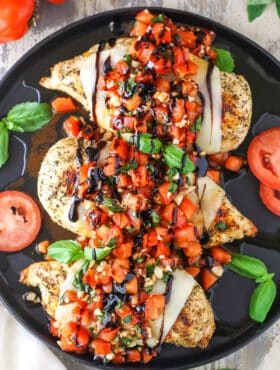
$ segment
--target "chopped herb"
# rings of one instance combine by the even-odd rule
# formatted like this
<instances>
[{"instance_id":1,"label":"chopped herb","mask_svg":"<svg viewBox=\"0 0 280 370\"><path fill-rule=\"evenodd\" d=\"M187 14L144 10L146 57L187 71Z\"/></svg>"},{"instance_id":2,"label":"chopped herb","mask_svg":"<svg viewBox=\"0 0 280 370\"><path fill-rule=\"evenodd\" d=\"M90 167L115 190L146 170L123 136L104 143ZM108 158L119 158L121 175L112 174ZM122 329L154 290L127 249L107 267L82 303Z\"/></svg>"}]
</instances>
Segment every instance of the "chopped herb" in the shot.
<instances>
[{"instance_id":1,"label":"chopped herb","mask_svg":"<svg viewBox=\"0 0 280 370\"><path fill-rule=\"evenodd\" d=\"M167 165L172 168L182 169L183 173L186 174L195 170L195 166L194 164L186 153L181 149L174 145L169 145L164 148L163 153L164 159Z\"/></svg>"},{"instance_id":2,"label":"chopped herb","mask_svg":"<svg viewBox=\"0 0 280 370\"><path fill-rule=\"evenodd\" d=\"M174 183L172 183L168 189L168 192L172 194L176 192L178 187L178 185Z\"/></svg>"},{"instance_id":3,"label":"chopped herb","mask_svg":"<svg viewBox=\"0 0 280 370\"><path fill-rule=\"evenodd\" d=\"M157 257L155 262L155 266L158 266L160 262L160 258L158 257Z\"/></svg>"},{"instance_id":4,"label":"chopped herb","mask_svg":"<svg viewBox=\"0 0 280 370\"><path fill-rule=\"evenodd\" d=\"M123 323L128 324L132 321L132 319L131 315L128 315L123 318Z\"/></svg>"},{"instance_id":5,"label":"chopped herb","mask_svg":"<svg viewBox=\"0 0 280 370\"><path fill-rule=\"evenodd\" d=\"M174 34L173 37L175 43L179 42L181 39L179 35L178 34Z\"/></svg>"},{"instance_id":6,"label":"chopped herb","mask_svg":"<svg viewBox=\"0 0 280 370\"><path fill-rule=\"evenodd\" d=\"M65 302L64 298L65 300L65 292L63 295L59 297L59 305L63 304Z\"/></svg>"},{"instance_id":7,"label":"chopped herb","mask_svg":"<svg viewBox=\"0 0 280 370\"><path fill-rule=\"evenodd\" d=\"M135 260L137 261L135 262L140 263L144 262L145 259L142 257L140 257Z\"/></svg>"},{"instance_id":8,"label":"chopped herb","mask_svg":"<svg viewBox=\"0 0 280 370\"><path fill-rule=\"evenodd\" d=\"M200 131L202 124L202 115L200 115L196 120L192 126L190 127L190 131L196 133Z\"/></svg>"},{"instance_id":9,"label":"chopped herb","mask_svg":"<svg viewBox=\"0 0 280 370\"><path fill-rule=\"evenodd\" d=\"M152 23L160 22L163 23L164 21L164 17L165 17L163 13L160 14L152 19Z\"/></svg>"},{"instance_id":10,"label":"chopped herb","mask_svg":"<svg viewBox=\"0 0 280 370\"><path fill-rule=\"evenodd\" d=\"M82 291L84 291L88 293L91 291L91 288L89 284L83 283L82 279L88 269L89 261L85 261L81 267L81 269L75 273L74 278L72 282L72 285L76 288Z\"/></svg>"},{"instance_id":11,"label":"chopped herb","mask_svg":"<svg viewBox=\"0 0 280 370\"><path fill-rule=\"evenodd\" d=\"M132 94L135 86L138 84L136 83L134 78L131 77L125 81L124 84L124 92L127 94Z\"/></svg>"},{"instance_id":12,"label":"chopped herb","mask_svg":"<svg viewBox=\"0 0 280 370\"><path fill-rule=\"evenodd\" d=\"M165 112L161 112L161 116L164 118L165 122L169 122L169 118L167 114Z\"/></svg>"},{"instance_id":13,"label":"chopped herb","mask_svg":"<svg viewBox=\"0 0 280 370\"><path fill-rule=\"evenodd\" d=\"M149 278L153 276L154 272L155 265L153 264L147 264L146 267L146 273L148 278L149 276Z\"/></svg>"},{"instance_id":14,"label":"chopped herb","mask_svg":"<svg viewBox=\"0 0 280 370\"><path fill-rule=\"evenodd\" d=\"M173 168L169 168L167 172L168 179L171 181L174 180L175 176L178 176L179 171L177 170L179 169Z\"/></svg>"},{"instance_id":15,"label":"chopped herb","mask_svg":"<svg viewBox=\"0 0 280 370\"><path fill-rule=\"evenodd\" d=\"M153 137L152 134L146 133L139 133L136 135L132 135L129 139L129 140L133 145L137 147L137 149L145 153L150 154L154 154L159 153L162 147L162 145L161 141L157 138Z\"/></svg>"},{"instance_id":16,"label":"chopped herb","mask_svg":"<svg viewBox=\"0 0 280 370\"><path fill-rule=\"evenodd\" d=\"M121 138L121 132L120 131L116 131L116 136L117 138Z\"/></svg>"},{"instance_id":17,"label":"chopped herb","mask_svg":"<svg viewBox=\"0 0 280 370\"><path fill-rule=\"evenodd\" d=\"M132 56L128 54L126 54L123 56L123 60L130 65L132 61Z\"/></svg>"},{"instance_id":18,"label":"chopped herb","mask_svg":"<svg viewBox=\"0 0 280 370\"><path fill-rule=\"evenodd\" d=\"M152 210L151 215L152 222L154 227L158 225L160 221L160 217L156 211Z\"/></svg>"},{"instance_id":19,"label":"chopped herb","mask_svg":"<svg viewBox=\"0 0 280 370\"><path fill-rule=\"evenodd\" d=\"M106 247L111 248L115 248L116 244L116 238L111 238L107 244Z\"/></svg>"},{"instance_id":20,"label":"chopped herb","mask_svg":"<svg viewBox=\"0 0 280 370\"><path fill-rule=\"evenodd\" d=\"M215 229L219 231L225 230L227 227L226 223L222 221L219 222L215 224Z\"/></svg>"},{"instance_id":21,"label":"chopped herb","mask_svg":"<svg viewBox=\"0 0 280 370\"><path fill-rule=\"evenodd\" d=\"M163 272L163 276L162 279L166 284L168 282L169 278L169 273L165 272Z\"/></svg>"},{"instance_id":22,"label":"chopped herb","mask_svg":"<svg viewBox=\"0 0 280 370\"><path fill-rule=\"evenodd\" d=\"M134 228L126 229L126 231L130 233L134 233L135 231L139 231L138 230L135 226Z\"/></svg>"},{"instance_id":23,"label":"chopped herb","mask_svg":"<svg viewBox=\"0 0 280 370\"><path fill-rule=\"evenodd\" d=\"M134 169L138 167L138 162L137 162L133 160L133 161L130 162L123 166L119 169L119 172L123 174L126 174L130 171L128 170Z\"/></svg>"},{"instance_id":24,"label":"chopped herb","mask_svg":"<svg viewBox=\"0 0 280 370\"><path fill-rule=\"evenodd\" d=\"M114 176L109 176L111 177L107 177L107 181L108 180L110 184L115 184L116 180Z\"/></svg>"},{"instance_id":25,"label":"chopped herb","mask_svg":"<svg viewBox=\"0 0 280 370\"><path fill-rule=\"evenodd\" d=\"M119 203L116 199L112 199L106 196L103 196L102 204L110 211L114 213L121 212L123 211L123 209L119 204Z\"/></svg>"},{"instance_id":26,"label":"chopped herb","mask_svg":"<svg viewBox=\"0 0 280 370\"><path fill-rule=\"evenodd\" d=\"M125 91L125 86L124 82L120 81L117 83L119 92L122 93Z\"/></svg>"},{"instance_id":27,"label":"chopped herb","mask_svg":"<svg viewBox=\"0 0 280 370\"><path fill-rule=\"evenodd\" d=\"M151 174L155 174L156 172L156 168L150 163L148 163L146 167L147 167L147 169Z\"/></svg>"},{"instance_id":28,"label":"chopped herb","mask_svg":"<svg viewBox=\"0 0 280 370\"><path fill-rule=\"evenodd\" d=\"M153 289L153 285L146 287L144 287L144 289L147 293L151 293Z\"/></svg>"}]
</instances>

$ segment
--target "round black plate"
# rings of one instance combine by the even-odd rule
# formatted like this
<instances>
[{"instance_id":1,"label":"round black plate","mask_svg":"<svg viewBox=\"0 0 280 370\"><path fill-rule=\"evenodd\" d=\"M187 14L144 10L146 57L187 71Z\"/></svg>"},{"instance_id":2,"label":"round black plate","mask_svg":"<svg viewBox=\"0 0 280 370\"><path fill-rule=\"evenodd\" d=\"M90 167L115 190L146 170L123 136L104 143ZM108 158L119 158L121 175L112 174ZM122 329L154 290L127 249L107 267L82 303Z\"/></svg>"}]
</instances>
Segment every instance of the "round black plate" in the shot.
<instances>
[{"instance_id":1,"label":"round black plate","mask_svg":"<svg viewBox=\"0 0 280 370\"><path fill-rule=\"evenodd\" d=\"M39 78L49 72L48 68L56 62L75 56L98 42L128 33L129 25L139 8L121 9L93 16L77 22L57 32L40 43L27 53L9 72L0 84L0 116L5 115L14 104L37 99L37 91L24 85L33 86L40 91L42 101L47 101L54 97L53 93L38 86ZM209 294L215 312L217 327L215 335L206 350L181 348L170 345L163 345L161 355L145 366L127 364L126 369L188 369L215 360L239 348L270 326L280 315L280 300L279 293L265 323L261 325L252 322L248 316L248 302L255 283L226 271L223 278ZM250 83L253 96L253 109L252 128L246 140L236 152L246 157L246 149L254 133L270 126L280 126L279 120L275 115L280 115L279 97L280 93L280 65L274 58L254 43L236 32L203 17L186 12L177 10L154 8L154 12L163 12L178 23L203 26L213 30L217 33L216 45L230 50L236 62L235 71L244 75ZM251 218L260 230L256 238L233 243L232 249L240 249L247 254L261 258L267 264L269 271L275 272L275 280L280 281L280 218L267 211L260 201L258 195L258 181L245 169L242 173L232 177L225 173L225 186L229 196L242 213ZM0 287L2 300L18 320L38 337L53 348L57 348L55 340L48 332L47 318L40 307L26 303L21 297L28 289L18 282L20 270L41 257L35 252L34 244L19 253L0 253ZM15 188L30 193L36 200L36 176L41 159L48 147L61 136L60 122L53 122L52 126L33 134L17 134L10 137L10 160L0 171L0 190ZM43 228L37 240L45 239L58 240L65 236L64 231L52 224L45 213L43 213ZM92 362L89 356L71 356L100 368L105 367ZM112 369L117 367L105 366Z\"/></svg>"}]
</instances>

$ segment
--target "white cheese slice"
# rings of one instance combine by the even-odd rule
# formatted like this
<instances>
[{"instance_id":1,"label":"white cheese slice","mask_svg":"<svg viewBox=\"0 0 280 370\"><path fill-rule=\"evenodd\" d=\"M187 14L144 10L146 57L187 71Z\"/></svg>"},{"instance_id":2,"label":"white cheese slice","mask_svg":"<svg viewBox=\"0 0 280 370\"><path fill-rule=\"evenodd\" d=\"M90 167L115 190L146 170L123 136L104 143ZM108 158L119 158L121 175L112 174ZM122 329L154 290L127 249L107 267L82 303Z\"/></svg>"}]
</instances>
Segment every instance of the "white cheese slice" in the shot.
<instances>
[{"instance_id":1,"label":"white cheese slice","mask_svg":"<svg viewBox=\"0 0 280 370\"><path fill-rule=\"evenodd\" d=\"M78 291L78 289L73 286L72 283L74 279L75 273L79 271L81 268L84 262L84 260L82 259L75 262L70 266L69 266L67 274L65 281L61 284L60 289L59 297L62 297L64 293L68 290Z\"/></svg>"},{"instance_id":2,"label":"white cheese slice","mask_svg":"<svg viewBox=\"0 0 280 370\"><path fill-rule=\"evenodd\" d=\"M197 182L198 188L198 194L200 201L200 205L204 220L204 225L207 230L210 227L215 218L218 211L222 204L222 201L225 194L225 191L212 180L208 176L198 178Z\"/></svg>"},{"instance_id":3,"label":"white cheese slice","mask_svg":"<svg viewBox=\"0 0 280 370\"><path fill-rule=\"evenodd\" d=\"M198 84L199 90L203 97L203 101L204 105L203 110L203 119L201 128L196 141L201 150L209 154L220 152L222 139L222 130L221 126L222 122L222 94L220 72L218 68L214 65L211 75L209 86L207 86L207 72L209 63L205 60L191 54L190 59L198 65L198 74L192 77L194 81ZM211 90L211 92L208 91L208 87Z\"/></svg>"},{"instance_id":4,"label":"white cheese slice","mask_svg":"<svg viewBox=\"0 0 280 370\"><path fill-rule=\"evenodd\" d=\"M80 77L82 84L90 109L90 114L93 119L94 116L93 112L92 99L95 88L97 75L96 64L96 54L92 54L94 55L89 56L82 65L80 71ZM122 60L123 56L129 52L129 46L123 45L116 45L109 49L101 51L99 55L99 74L102 75L103 73L103 66L106 59L110 56L111 67L112 65L113 69L118 61ZM97 124L105 129L110 129L110 118L109 113L106 107L106 92L97 89L96 94L96 103L95 112L97 120Z\"/></svg>"}]
</instances>

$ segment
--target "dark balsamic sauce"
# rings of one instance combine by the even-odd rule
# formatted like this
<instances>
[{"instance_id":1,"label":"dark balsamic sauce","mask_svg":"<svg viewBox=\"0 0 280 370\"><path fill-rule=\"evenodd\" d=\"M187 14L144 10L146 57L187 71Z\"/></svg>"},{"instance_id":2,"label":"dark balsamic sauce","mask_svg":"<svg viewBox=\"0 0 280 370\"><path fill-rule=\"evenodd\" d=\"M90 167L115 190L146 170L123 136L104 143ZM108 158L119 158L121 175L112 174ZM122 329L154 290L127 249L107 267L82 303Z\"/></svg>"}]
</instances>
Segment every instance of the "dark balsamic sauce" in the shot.
<instances>
[{"instance_id":1,"label":"dark balsamic sauce","mask_svg":"<svg viewBox=\"0 0 280 370\"><path fill-rule=\"evenodd\" d=\"M112 70L111 61L111 56L109 55L106 59L103 66L103 72L105 76L109 74L109 72L113 71Z\"/></svg>"},{"instance_id":2,"label":"dark balsamic sauce","mask_svg":"<svg viewBox=\"0 0 280 370\"><path fill-rule=\"evenodd\" d=\"M207 90L209 95L209 99L211 116L211 132L210 137L212 137L213 123L213 100L211 83L211 79L214 67L214 64L212 63L208 63L208 65L206 77L206 82Z\"/></svg>"},{"instance_id":3,"label":"dark balsamic sauce","mask_svg":"<svg viewBox=\"0 0 280 370\"><path fill-rule=\"evenodd\" d=\"M75 195L72 197L71 204L69 210L68 217L71 222L76 222L78 220L79 216L78 217L78 212L77 208L80 203L80 199Z\"/></svg>"}]
</instances>

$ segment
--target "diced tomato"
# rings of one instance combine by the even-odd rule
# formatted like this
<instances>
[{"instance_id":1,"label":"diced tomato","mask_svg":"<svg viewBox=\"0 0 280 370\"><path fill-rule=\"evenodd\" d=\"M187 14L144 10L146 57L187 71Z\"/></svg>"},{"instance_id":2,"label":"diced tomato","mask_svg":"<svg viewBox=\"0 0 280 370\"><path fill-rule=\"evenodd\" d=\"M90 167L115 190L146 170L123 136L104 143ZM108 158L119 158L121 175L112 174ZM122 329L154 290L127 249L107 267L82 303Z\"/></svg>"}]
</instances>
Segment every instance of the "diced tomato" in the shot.
<instances>
[{"instance_id":1,"label":"diced tomato","mask_svg":"<svg viewBox=\"0 0 280 370\"><path fill-rule=\"evenodd\" d=\"M125 303L122 307L118 308L119 307L115 308L115 310L116 314L122 319L127 316L131 315L132 312L130 307L126 304Z\"/></svg>"},{"instance_id":2,"label":"diced tomato","mask_svg":"<svg viewBox=\"0 0 280 370\"><path fill-rule=\"evenodd\" d=\"M177 30L175 36L176 42L178 43L182 46L192 49L196 47L196 42L197 36L191 31L186 31L178 29Z\"/></svg>"},{"instance_id":3,"label":"diced tomato","mask_svg":"<svg viewBox=\"0 0 280 370\"><path fill-rule=\"evenodd\" d=\"M132 146L130 152L130 160L135 160L139 165L144 166L148 163L149 159L149 158L148 154L138 151L137 152L134 146Z\"/></svg>"},{"instance_id":4,"label":"diced tomato","mask_svg":"<svg viewBox=\"0 0 280 370\"><path fill-rule=\"evenodd\" d=\"M131 223L136 229L140 229L142 224L142 219L136 215L135 214L133 210L131 211L133 212L129 212L129 215Z\"/></svg>"},{"instance_id":5,"label":"diced tomato","mask_svg":"<svg viewBox=\"0 0 280 370\"><path fill-rule=\"evenodd\" d=\"M128 159L129 151L129 146L127 142L121 138L119 138L115 137L112 142L110 146L110 155L113 154L117 154L121 159L121 160L125 161Z\"/></svg>"},{"instance_id":6,"label":"diced tomato","mask_svg":"<svg viewBox=\"0 0 280 370\"><path fill-rule=\"evenodd\" d=\"M156 234L155 230L151 230L143 235L143 238L142 243L144 248L150 248L157 245L158 240L157 233Z\"/></svg>"},{"instance_id":7,"label":"diced tomato","mask_svg":"<svg viewBox=\"0 0 280 370\"><path fill-rule=\"evenodd\" d=\"M117 281L118 283L122 283L124 280L126 275L126 271L120 266L119 265L118 263L114 262L112 266L112 270L111 272L113 279Z\"/></svg>"},{"instance_id":8,"label":"diced tomato","mask_svg":"<svg viewBox=\"0 0 280 370\"><path fill-rule=\"evenodd\" d=\"M107 342L110 342L114 339L118 333L120 329L120 327L119 327L115 329L108 328L104 328L99 334L98 337L103 340Z\"/></svg>"},{"instance_id":9,"label":"diced tomato","mask_svg":"<svg viewBox=\"0 0 280 370\"><path fill-rule=\"evenodd\" d=\"M129 70L129 66L127 62L123 60L119 60L121 61L118 61L115 67L116 70L119 74L124 76L128 74Z\"/></svg>"},{"instance_id":10,"label":"diced tomato","mask_svg":"<svg viewBox=\"0 0 280 370\"><path fill-rule=\"evenodd\" d=\"M122 229L123 229L128 225L130 221L128 216L124 213L114 213L113 217L112 217L115 224Z\"/></svg>"},{"instance_id":11,"label":"diced tomato","mask_svg":"<svg viewBox=\"0 0 280 370\"><path fill-rule=\"evenodd\" d=\"M135 93L131 98L127 99L123 99L122 104L123 102L124 107L130 112L138 108L140 105L142 101L142 99L139 94Z\"/></svg>"},{"instance_id":12,"label":"diced tomato","mask_svg":"<svg viewBox=\"0 0 280 370\"><path fill-rule=\"evenodd\" d=\"M160 92L164 92L169 93L170 91L170 82L166 79L162 78L164 77L159 76L155 81L156 90Z\"/></svg>"},{"instance_id":13,"label":"diced tomato","mask_svg":"<svg viewBox=\"0 0 280 370\"><path fill-rule=\"evenodd\" d=\"M157 234L161 237L161 239L168 243L169 242L172 240L173 237L170 233L169 235L168 229L164 228L166 227L156 226L155 230Z\"/></svg>"},{"instance_id":14,"label":"diced tomato","mask_svg":"<svg viewBox=\"0 0 280 370\"><path fill-rule=\"evenodd\" d=\"M131 31L130 30L130 35L133 37L139 37L144 36L148 27L146 24L140 21L136 21Z\"/></svg>"},{"instance_id":15,"label":"diced tomato","mask_svg":"<svg viewBox=\"0 0 280 370\"><path fill-rule=\"evenodd\" d=\"M170 28L169 28L164 25L165 24L160 22L156 22L152 24L151 29L151 34L154 40L156 40L156 44L159 45L163 43L170 43L171 41L171 32Z\"/></svg>"},{"instance_id":16,"label":"diced tomato","mask_svg":"<svg viewBox=\"0 0 280 370\"><path fill-rule=\"evenodd\" d=\"M157 244L156 252L154 256L154 257L158 257L163 255L167 257L170 256L170 250L169 248L163 241L159 240Z\"/></svg>"},{"instance_id":17,"label":"diced tomato","mask_svg":"<svg viewBox=\"0 0 280 370\"><path fill-rule=\"evenodd\" d=\"M208 169L206 173L206 176L210 177L212 180L218 184L220 183L220 172L219 170L209 169Z\"/></svg>"},{"instance_id":18,"label":"diced tomato","mask_svg":"<svg viewBox=\"0 0 280 370\"><path fill-rule=\"evenodd\" d=\"M225 168L231 171L236 172L237 172L243 167L244 163L244 159L233 155L230 155L226 160L224 164Z\"/></svg>"},{"instance_id":19,"label":"diced tomato","mask_svg":"<svg viewBox=\"0 0 280 370\"><path fill-rule=\"evenodd\" d=\"M142 210L146 209L147 205L147 199L143 196L141 194L137 194L127 193L124 198L124 202L126 206L126 208L136 212ZM130 217L131 219L131 215L130 213Z\"/></svg>"},{"instance_id":20,"label":"diced tomato","mask_svg":"<svg viewBox=\"0 0 280 370\"><path fill-rule=\"evenodd\" d=\"M88 173L89 169L94 167L95 166L95 162L92 162L88 163L81 165L79 169L80 179L80 183L81 183L85 182L88 178Z\"/></svg>"},{"instance_id":21,"label":"diced tomato","mask_svg":"<svg viewBox=\"0 0 280 370\"><path fill-rule=\"evenodd\" d=\"M198 206L192 202L189 198L185 196L182 201L179 207L180 210L185 213L186 216L188 220L191 220L194 215L197 211L198 210Z\"/></svg>"},{"instance_id":22,"label":"diced tomato","mask_svg":"<svg viewBox=\"0 0 280 370\"><path fill-rule=\"evenodd\" d=\"M175 241L179 246L184 245L185 242L189 242L196 241L196 237L194 229L194 227L192 224L188 224L180 228L178 228L174 230L175 236Z\"/></svg>"},{"instance_id":23,"label":"diced tomato","mask_svg":"<svg viewBox=\"0 0 280 370\"><path fill-rule=\"evenodd\" d=\"M202 111L202 106L198 103L194 101L191 101L187 100L185 104L186 110L187 110L187 114L190 125L192 125L201 113Z\"/></svg>"},{"instance_id":24,"label":"diced tomato","mask_svg":"<svg viewBox=\"0 0 280 370\"><path fill-rule=\"evenodd\" d=\"M150 353L147 349L143 348L142 353L143 363L145 364L149 362L153 357L153 354L150 354Z\"/></svg>"},{"instance_id":25,"label":"diced tomato","mask_svg":"<svg viewBox=\"0 0 280 370\"><path fill-rule=\"evenodd\" d=\"M215 260L223 264L226 264L230 262L231 260L231 253L225 249L221 247L215 246L211 248L210 249L210 253L214 260Z\"/></svg>"},{"instance_id":26,"label":"diced tomato","mask_svg":"<svg viewBox=\"0 0 280 370\"><path fill-rule=\"evenodd\" d=\"M169 120L168 116L169 112L168 111L168 107L163 105L159 105L161 106L156 106L154 109L154 113L156 121L158 121L160 123L167 123Z\"/></svg>"},{"instance_id":27,"label":"diced tomato","mask_svg":"<svg viewBox=\"0 0 280 370\"><path fill-rule=\"evenodd\" d=\"M179 246L183 248L183 250L184 254L188 257L193 257L198 256L202 254L202 247L200 243L191 241L186 241Z\"/></svg>"},{"instance_id":28,"label":"diced tomato","mask_svg":"<svg viewBox=\"0 0 280 370\"><path fill-rule=\"evenodd\" d=\"M101 339L96 338L94 339L93 339L91 343L94 350L95 355L98 356L103 357L110 353L111 353L111 344L107 341L105 341Z\"/></svg>"},{"instance_id":29,"label":"diced tomato","mask_svg":"<svg viewBox=\"0 0 280 370\"><path fill-rule=\"evenodd\" d=\"M156 54L152 55L151 53L150 59L153 64L153 70L158 74L167 74L171 72L172 68L172 64L170 59L166 57L161 56Z\"/></svg>"},{"instance_id":30,"label":"diced tomato","mask_svg":"<svg viewBox=\"0 0 280 370\"><path fill-rule=\"evenodd\" d=\"M129 281L128 281L125 283L126 287L126 293L129 294L137 294L138 290L138 285L137 278L136 276L134 277Z\"/></svg>"},{"instance_id":31,"label":"diced tomato","mask_svg":"<svg viewBox=\"0 0 280 370\"><path fill-rule=\"evenodd\" d=\"M220 166L224 166L224 164L229 155L229 153L228 152L224 152L222 153L212 154L208 156L208 157L210 161L210 165L212 161L213 162L218 165Z\"/></svg>"},{"instance_id":32,"label":"diced tomato","mask_svg":"<svg viewBox=\"0 0 280 370\"><path fill-rule=\"evenodd\" d=\"M260 186L260 196L265 206L273 213L278 216L280 216L280 190L276 190L266 185L261 183Z\"/></svg>"},{"instance_id":33,"label":"diced tomato","mask_svg":"<svg viewBox=\"0 0 280 370\"><path fill-rule=\"evenodd\" d=\"M165 306L165 299L164 295L160 294L154 294L149 296L148 295L145 305L145 316L146 320L155 320L159 318Z\"/></svg>"},{"instance_id":34,"label":"diced tomato","mask_svg":"<svg viewBox=\"0 0 280 370\"><path fill-rule=\"evenodd\" d=\"M175 194L170 192L169 191L170 187L172 184L171 182L167 182L163 184L162 184L158 187L158 191L165 205L167 205L171 203L171 202L174 198Z\"/></svg>"},{"instance_id":35,"label":"diced tomato","mask_svg":"<svg viewBox=\"0 0 280 370\"><path fill-rule=\"evenodd\" d=\"M141 355L139 351L135 349L133 350L129 350L127 354L127 360L130 362L140 362L141 360Z\"/></svg>"},{"instance_id":36,"label":"diced tomato","mask_svg":"<svg viewBox=\"0 0 280 370\"><path fill-rule=\"evenodd\" d=\"M112 360L113 365L114 364L118 364L125 363L125 357L119 353L117 353Z\"/></svg>"},{"instance_id":37,"label":"diced tomato","mask_svg":"<svg viewBox=\"0 0 280 370\"><path fill-rule=\"evenodd\" d=\"M118 174L117 181L117 187L120 188L127 188L131 186L131 177L128 175L124 174L120 174L119 176Z\"/></svg>"},{"instance_id":38,"label":"diced tomato","mask_svg":"<svg viewBox=\"0 0 280 370\"><path fill-rule=\"evenodd\" d=\"M152 43L144 41L135 41L132 45L132 49L131 51L134 56L140 61L145 64L148 63L151 58L151 55L154 50L155 50L155 46Z\"/></svg>"},{"instance_id":39,"label":"diced tomato","mask_svg":"<svg viewBox=\"0 0 280 370\"><path fill-rule=\"evenodd\" d=\"M51 103L53 109L56 113L60 113L69 112L77 109L77 108L73 101L70 97L56 97Z\"/></svg>"},{"instance_id":40,"label":"diced tomato","mask_svg":"<svg viewBox=\"0 0 280 370\"><path fill-rule=\"evenodd\" d=\"M187 139L186 135L186 131L184 127L178 127L174 124L168 126L168 130L169 136L178 140L179 140L180 143L185 143Z\"/></svg>"},{"instance_id":41,"label":"diced tomato","mask_svg":"<svg viewBox=\"0 0 280 370\"><path fill-rule=\"evenodd\" d=\"M119 165L118 160L116 157L110 156L112 157L108 157L102 164L102 170L105 176L109 177L114 176L117 174L118 167Z\"/></svg>"},{"instance_id":42,"label":"diced tomato","mask_svg":"<svg viewBox=\"0 0 280 370\"><path fill-rule=\"evenodd\" d=\"M201 282L203 287L205 291L207 290L215 284L218 279L218 277L216 276L206 268L204 268L201 272Z\"/></svg>"},{"instance_id":43,"label":"diced tomato","mask_svg":"<svg viewBox=\"0 0 280 370\"><path fill-rule=\"evenodd\" d=\"M176 103L172 105L172 117L173 121L178 122L180 122L183 118L185 114L186 114L184 105L185 105L184 99L176 99L175 102Z\"/></svg>"},{"instance_id":44,"label":"diced tomato","mask_svg":"<svg viewBox=\"0 0 280 370\"><path fill-rule=\"evenodd\" d=\"M56 320L52 319L50 319L49 326L49 330L52 335L56 337L58 337L59 336L58 331L58 326Z\"/></svg>"},{"instance_id":45,"label":"diced tomato","mask_svg":"<svg viewBox=\"0 0 280 370\"><path fill-rule=\"evenodd\" d=\"M188 76L192 76L197 74L198 69L198 65L195 63L189 60L189 61L173 65L173 71L177 77L182 78L184 78Z\"/></svg>"},{"instance_id":46,"label":"diced tomato","mask_svg":"<svg viewBox=\"0 0 280 370\"><path fill-rule=\"evenodd\" d=\"M72 115L71 114L63 123L64 127L67 133L67 134L72 136L77 137L81 129L81 122L79 117Z\"/></svg>"},{"instance_id":47,"label":"diced tomato","mask_svg":"<svg viewBox=\"0 0 280 370\"><path fill-rule=\"evenodd\" d=\"M147 170L146 166L138 166L137 168L130 170L130 174L132 179L132 183L135 188L142 187L146 186L148 182L147 174Z\"/></svg>"},{"instance_id":48,"label":"diced tomato","mask_svg":"<svg viewBox=\"0 0 280 370\"><path fill-rule=\"evenodd\" d=\"M153 75L150 71L144 70L146 71L140 71L136 74L135 78L135 82L138 83L154 82L153 81L154 78Z\"/></svg>"},{"instance_id":49,"label":"diced tomato","mask_svg":"<svg viewBox=\"0 0 280 370\"><path fill-rule=\"evenodd\" d=\"M132 241L128 241L130 242L123 243L119 246L113 250L113 255L118 258L128 258L132 256L132 251L133 243Z\"/></svg>"},{"instance_id":50,"label":"diced tomato","mask_svg":"<svg viewBox=\"0 0 280 370\"><path fill-rule=\"evenodd\" d=\"M193 276L194 277L198 276L198 275L200 272L200 268L195 266L190 266L186 268L186 272Z\"/></svg>"},{"instance_id":51,"label":"diced tomato","mask_svg":"<svg viewBox=\"0 0 280 370\"><path fill-rule=\"evenodd\" d=\"M74 322L68 322L63 325L61 332L61 338L60 345L62 349L62 350L66 351L71 352L83 349L87 349L86 348L89 342L90 336L90 332L85 328L79 324Z\"/></svg>"},{"instance_id":52,"label":"diced tomato","mask_svg":"<svg viewBox=\"0 0 280 370\"><path fill-rule=\"evenodd\" d=\"M152 21L152 19L156 16L151 13L150 12L148 9L143 9L145 10L141 10L135 17L135 19L144 23L147 25L149 25Z\"/></svg>"}]
</instances>

